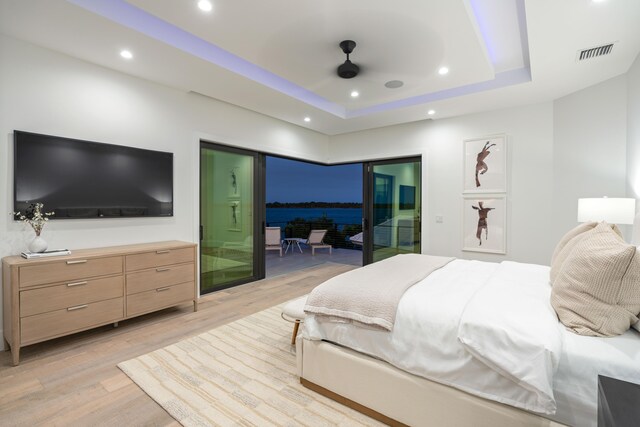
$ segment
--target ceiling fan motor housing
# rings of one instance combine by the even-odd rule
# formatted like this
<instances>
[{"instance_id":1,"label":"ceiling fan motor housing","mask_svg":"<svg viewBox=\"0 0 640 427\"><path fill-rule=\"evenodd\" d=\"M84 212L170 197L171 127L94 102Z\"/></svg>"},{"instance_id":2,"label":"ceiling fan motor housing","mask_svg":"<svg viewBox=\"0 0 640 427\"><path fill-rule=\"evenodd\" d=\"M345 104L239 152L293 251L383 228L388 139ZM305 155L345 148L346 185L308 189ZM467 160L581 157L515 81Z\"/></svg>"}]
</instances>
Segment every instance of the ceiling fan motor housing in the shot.
<instances>
[{"instance_id":1,"label":"ceiling fan motor housing","mask_svg":"<svg viewBox=\"0 0 640 427\"><path fill-rule=\"evenodd\" d=\"M352 63L349 59L349 54L351 54L353 50L356 46L356 42L351 40L343 40L339 45L342 50L347 56L346 61L337 68L337 72L338 76L345 79L349 79L357 76L359 72L359 68L356 64Z\"/></svg>"}]
</instances>

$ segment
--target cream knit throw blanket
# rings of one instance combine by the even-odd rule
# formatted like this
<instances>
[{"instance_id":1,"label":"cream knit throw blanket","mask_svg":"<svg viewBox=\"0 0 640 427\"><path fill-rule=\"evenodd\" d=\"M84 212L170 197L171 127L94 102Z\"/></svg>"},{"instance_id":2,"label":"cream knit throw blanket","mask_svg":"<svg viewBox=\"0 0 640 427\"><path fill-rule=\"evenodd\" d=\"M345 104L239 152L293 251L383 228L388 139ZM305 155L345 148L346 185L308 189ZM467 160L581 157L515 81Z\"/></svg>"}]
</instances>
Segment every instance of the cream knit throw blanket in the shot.
<instances>
[{"instance_id":1,"label":"cream knit throw blanket","mask_svg":"<svg viewBox=\"0 0 640 427\"><path fill-rule=\"evenodd\" d=\"M332 321L343 322L356 322L371 327L389 331L393 328L398 304L401 298L407 289L426 277L434 271L443 267L455 258L414 254L404 254L392 257L364 267L344 273L328 280L314 289L310 294L304 309L306 313L327 317Z\"/></svg>"}]
</instances>

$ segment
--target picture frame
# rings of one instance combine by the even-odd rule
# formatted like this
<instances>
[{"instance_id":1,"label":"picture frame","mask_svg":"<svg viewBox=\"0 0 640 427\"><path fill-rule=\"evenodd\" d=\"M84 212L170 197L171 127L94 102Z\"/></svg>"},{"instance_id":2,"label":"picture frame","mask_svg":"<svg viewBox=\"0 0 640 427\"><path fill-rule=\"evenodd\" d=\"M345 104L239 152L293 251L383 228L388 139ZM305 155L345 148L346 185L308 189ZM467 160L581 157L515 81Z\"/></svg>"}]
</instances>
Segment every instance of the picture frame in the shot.
<instances>
[{"instance_id":1,"label":"picture frame","mask_svg":"<svg viewBox=\"0 0 640 427\"><path fill-rule=\"evenodd\" d=\"M234 167L229 171L228 186L228 198L240 198L241 182L240 183L239 167Z\"/></svg>"},{"instance_id":2,"label":"picture frame","mask_svg":"<svg viewBox=\"0 0 640 427\"><path fill-rule=\"evenodd\" d=\"M415 209L416 199L415 194L416 196L416 187L414 186L403 185L399 185L399 210L411 210Z\"/></svg>"},{"instance_id":3,"label":"picture frame","mask_svg":"<svg viewBox=\"0 0 640 427\"><path fill-rule=\"evenodd\" d=\"M242 231L241 210L241 200L232 200L228 202L228 230L238 232Z\"/></svg>"},{"instance_id":4,"label":"picture frame","mask_svg":"<svg viewBox=\"0 0 640 427\"><path fill-rule=\"evenodd\" d=\"M503 194L472 194L467 195L463 195L463 234L462 251L480 252L499 254L506 254L507 222L507 209L506 196Z\"/></svg>"},{"instance_id":5,"label":"picture frame","mask_svg":"<svg viewBox=\"0 0 640 427\"><path fill-rule=\"evenodd\" d=\"M507 140L506 135L501 134L487 137L464 140L464 151L463 155L464 173L463 194L479 193L506 193L507 189Z\"/></svg>"}]
</instances>

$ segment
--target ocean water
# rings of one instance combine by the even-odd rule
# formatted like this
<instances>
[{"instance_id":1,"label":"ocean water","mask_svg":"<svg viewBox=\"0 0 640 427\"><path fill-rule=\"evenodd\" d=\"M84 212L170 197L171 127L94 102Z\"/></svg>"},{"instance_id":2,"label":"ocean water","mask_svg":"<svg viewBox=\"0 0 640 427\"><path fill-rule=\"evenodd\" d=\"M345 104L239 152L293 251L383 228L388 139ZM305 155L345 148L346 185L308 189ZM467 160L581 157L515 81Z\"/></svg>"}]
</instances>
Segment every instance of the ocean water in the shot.
<instances>
[{"instance_id":1,"label":"ocean water","mask_svg":"<svg viewBox=\"0 0 640 427\"><path fill-rule=\"evenodd\" d=\"M276 226L283 226L289 221L295 218L302 218L309 220L320 218L325 215L329 218L333 219L335 223L339 225L356 224L361 224L362 220L362 210L358 208L266 208L266 222L271 225Z\"/></svg>"}]
</instances>

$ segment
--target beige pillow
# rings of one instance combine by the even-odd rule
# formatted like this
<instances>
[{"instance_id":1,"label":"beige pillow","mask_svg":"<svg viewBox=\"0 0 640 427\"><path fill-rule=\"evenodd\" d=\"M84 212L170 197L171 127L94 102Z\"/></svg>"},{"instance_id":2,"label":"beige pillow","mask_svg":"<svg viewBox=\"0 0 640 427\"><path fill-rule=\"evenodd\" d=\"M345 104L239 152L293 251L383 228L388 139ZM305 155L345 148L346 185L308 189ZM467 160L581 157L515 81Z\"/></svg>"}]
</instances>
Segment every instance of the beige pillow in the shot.
<instances>
[{"instance_id":1,"label":"beige pillow","mask_svg":"<svg viewBox=\"0 0 640 427\"><path fill-rule=\"evenodd\" d=\"M596 222L587 222L579 225L565 234L557 245L551 258L550 281L553 284L562 265L578 242L580 242L584 236L585 233L595 228L599 224ZM611 225L611 228L622 238L622 234L616 225Z\"/></svg>"},{"instance_id":2,"label":"beige pillow","mask_svg":"<svg viewBox=\"0 0 640 427\"><path fill-rule=\"evenodd\" d=\"M618 234L605 223L601 223L592 230L586 233L575 246L563 264L554 283L551 295L551 303L562 323L569 329L581 335L600 336L613 336L622 334L634 323L638 320L637 315L640 311L640 259L635 246L626 244Z\"/></svg>"}]
</instances>

